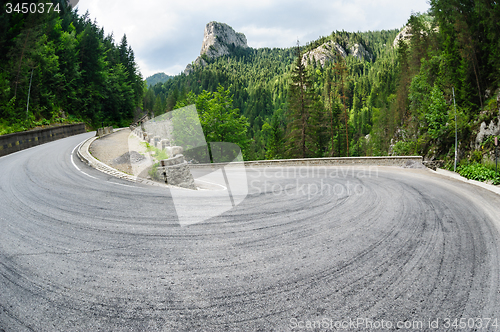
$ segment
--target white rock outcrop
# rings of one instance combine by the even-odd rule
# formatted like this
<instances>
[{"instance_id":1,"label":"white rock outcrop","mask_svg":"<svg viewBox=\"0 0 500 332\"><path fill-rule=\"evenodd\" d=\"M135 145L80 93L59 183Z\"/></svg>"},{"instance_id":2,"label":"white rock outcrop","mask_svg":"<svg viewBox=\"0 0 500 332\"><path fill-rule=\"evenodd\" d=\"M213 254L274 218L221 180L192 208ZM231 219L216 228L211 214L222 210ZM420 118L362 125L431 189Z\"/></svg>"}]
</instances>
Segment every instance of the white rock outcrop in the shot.
<instances>
[{"instance_id":1,"label":"white rock outcrop","mask_svg":"<svg viewBox=\"0 0 500 332\"><path fill-rule=\"evenodd\" d=\"M393 42L393 46L394 48L398 47L398 44L400 40L401 40L407 43L409 42L413 35L411 29L411 27L407 25L401 30L395 38ZM438 32L439 32L439 27L433 27L431 23L429 22L424 22L426 29L420 31L421 36L422 35L428 35L429 31Z\"/></svg>"},{"instance_id":2,"label":"white rock outcrop","mask_svg":"<svg viewBox=\"0 0 500 332\"><path fill-rule=\"evenodd\" d=\"M479 131L476 137L475 144L475 149L479 149L483 140L489 136L495 136L500 135L500 115L499 115L497 124L496 125L494 120L491 120L488 126L486 122L482 122L480 126Z\"/></svg>"},{"instance_id":3,"label":"white rock outcrop","mask_svg":"<svg viewBox=\"0 0 500 332\"><path fill-rule=\"evenodd\" d=\"M344 58L347 57L347 54L343 47L337 43L332 41L328 41L330 42L325 43L314 49L303 54L302 59L302 64L307 65L309 59L312 63L314 61L321 64L323 66L328 62L334 62L335 57L339 54Z\"/></svg>"},{"instance_id":4,"label":"white rock outcrop","mask_svg":"<svg viewBox=\"0 0 500 332\"><path fill-rule=\"evenodd\" d=\"M234 44L234 46L239 47L248 48L246 36L242 33L238 33L230 26L224 23L210 22L205 27L203 43L201 48L200 55L205 54L210 58L216 58L221 56L230 54L228 45Z\"/></svg>"},{"instance_id":5,"label":"white rock outcrop","mask_svg":"<svg viewBox=\"0 0 500 332\"><path fill-rule=\"evenodd\" d=\"M370 53L365 49L363 45L357 43L355 44L350 46L349 49L349 55L351 55L361 60L369 59L371 61L373 58L372 54Z\"/></svg>"},{"instance_id":6,"label":"white rock outcrop","mask_svg":"<svg viewBox=\"0 0 500 332\"><path fill-rule=\"evenodd\" d=\"M394 49L395 48L397 47L400 40L407 41L409 41L412 35L410 31L411 30L409 26L405 26L397 35L394 40L393 45Z\"/></svg>"},{"instance_id":7,"label":"white rock outcrop","mask_svg":"<svg viewBox=\"0 0 500 332\"><path fill-rule=\"evenodd\" d=\"M345 59L348 55L353 56L361 60L372 60L373 58L372 54L367 51L361 44L355 44L351 45L348 49L349 53L339 44L333 41L329 41L312 50L305 53L302 58L302 63L306 66L309 60L312 62L315 61L323 66L328 62L335 62L335 57L339 54Z\"/></svg>"},{"instance_id":8,"label":"white rock outcrop","mask_svg":"<svg viewBox=\"0 0 500 332\"><path fill-rule=\"evenodd\" d=\"M205 54L209 58L211 59L230 54L230 46L248 48L246 36L242 33L236 32L233 28L226 24L213 21L207 24L205 28L203 41L199 57L194 62L194 64L188 64L184 72L187 76L193 69L193 65L198 65L205 66L206 62L200 57Z\"/></svg>"}]
</instances>

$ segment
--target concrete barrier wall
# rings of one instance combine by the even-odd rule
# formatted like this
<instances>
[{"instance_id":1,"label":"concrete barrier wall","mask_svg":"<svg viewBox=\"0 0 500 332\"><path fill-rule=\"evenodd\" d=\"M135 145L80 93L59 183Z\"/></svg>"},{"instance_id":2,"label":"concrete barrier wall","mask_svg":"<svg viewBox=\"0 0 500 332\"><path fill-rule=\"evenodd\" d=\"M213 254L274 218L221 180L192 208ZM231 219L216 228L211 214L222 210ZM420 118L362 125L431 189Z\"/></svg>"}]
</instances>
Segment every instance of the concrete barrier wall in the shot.
<instances>
[{"instance_id":1,"label":"concrete barrier wall","mask_svg":"<svg viewBox=\"0 0 500 332\"><path fill-rule=\"evenodd\" d=\"M224 166L240 167L244 164L245 167L277 167L300 166L351 166L355 165L382 166L404 166L408 161L419 162L421 163L423 159L422 156L386 156L384 157L352 157L330 158L318 158L296 159L269 160L236 162L228 164L223 163L205 164L189 164L189 168L213 168L217 169Z\"/></svg>"},{"instance_id":2,"label":"concrete barrier wall","mask_svg":"<svg viewBox=\"0 0 500 332\"><path fill-rule=\"evenodd\" d=\"M0 136L0 156L2 156L25 149L38 145L46 143L63 138L87 132L86 131L84 122L78 124L74 124L48 128L41 129L9 134Z\"/></svg>"},{"instance_id":3,"label":"concrete barrier wall","mask_svg":"<svg viewBox=\"0 0 500 332\"><path fill-rule=\"evenodd\" d=\"M98 128L96 131L96 136L103 137L101 136L105 136L114 132L113 130L113 126L108 127Z\"/></svg>"}]
</instances>

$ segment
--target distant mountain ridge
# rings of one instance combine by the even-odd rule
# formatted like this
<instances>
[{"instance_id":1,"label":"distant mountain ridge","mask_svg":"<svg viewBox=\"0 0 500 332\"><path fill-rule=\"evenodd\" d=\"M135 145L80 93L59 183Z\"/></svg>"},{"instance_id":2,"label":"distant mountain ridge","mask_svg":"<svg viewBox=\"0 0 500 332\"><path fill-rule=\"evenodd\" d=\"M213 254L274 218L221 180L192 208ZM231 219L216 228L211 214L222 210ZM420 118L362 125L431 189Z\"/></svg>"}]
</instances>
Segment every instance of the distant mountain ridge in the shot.
<instances>
[{"instance_id":1,"label":"distant mountain ridge","mask_svg":"<svg viewBox=\"0 0 500 332\"><path fill-rule=\"evenodd\" d=\"M212 21L207 24L204 31L204 36L200 54L196 60L186 66L183 74L188 75L194 71L194 67L198 66L205 67L210 61L225 55L234 55L239 52L253 49L248 46L246 37L243 33L237 32L230 26L224 23ZM360 41L356 40L351 40L348 44L342 45L333 40L327 40L315 48L305 47L310 49L303 54L302 62L306 65L312 62L317 62L324 66L326 62L334 62L335 55L340 54L344 59L348 56L352 56L362 61L374 61L376 57L372 50Z\"/></svg>"},{"instance_id":2,"label":"distant mountain ridge","mask_svg":"<svg viewBox=\"0 0 500 332\"><path fill-rule=\"evenodd\" d=\"M160 72L162 73L157 73L153 75L146 78L146 80L148 87L156 85L158 83L164 83L168 80L174 77L172 76L164 74L166 73Z\"/></svg>"}]
</instances>

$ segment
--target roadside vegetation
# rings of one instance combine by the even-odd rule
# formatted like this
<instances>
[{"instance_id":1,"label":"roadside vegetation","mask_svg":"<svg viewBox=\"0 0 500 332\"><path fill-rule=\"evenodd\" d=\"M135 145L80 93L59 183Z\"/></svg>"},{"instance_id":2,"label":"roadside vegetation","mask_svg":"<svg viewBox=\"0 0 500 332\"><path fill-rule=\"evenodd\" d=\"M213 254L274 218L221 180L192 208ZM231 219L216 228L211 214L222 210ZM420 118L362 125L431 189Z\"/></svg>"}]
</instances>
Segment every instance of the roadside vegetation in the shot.
<instances>
[{"instance_id":1,"label":"roadside vegetation","mask_svg":"<svg viewBox=\"0 0 500 332\"><path fill-rule=\"evenodd\" d=\"M151 155L156 162L148 169L148 174L152 179L156 181L160 181L157 171L160 166L160 161L166 159L170 158L169 157L165 150L162 150L155 147L151 145L147 142L141 142L141 146L142 145L146 148L146 152L151 154Z\"/></svg>"},{"instance_id":2,"label":"roadside vegetation","mask_svg":"<svg viewBox=\"0 0 500 332\"><path fill-rule=\"evenodd\" d=\"M52 0L58 10L42 14L23 13L14 10L10 13L2 6L0 13L0 134L27 130L37 127L64 123L85 122L89 128L95 128L112 125L118 127L128 126L134 117L134 112L142 103L144 84L137 68L133 51L128 45L126 36L122 37L120 43L115 43L113 34L105 36L103 28L90 18L88 12L81 16L76 10L69 8L65 0ZM7 1L15 8L18 1ZM41 5L48 1L34 1Z\"/></svg>"},{"instance_id":3,"label":"roadside vegetation","mask_svg":"<svg viewBox=\"0 0 500 332\"><path fill-rule=\"evenodd\" d=\"M165 150L162 150L155 147L151 145L147 142L141 142L142 145L146 148L146 152L152 153L152 155L155 159L159 161L164 159L168 159L169 158L168 155Z\"/></svg>"},{"instance_id":4,"label":"roadside vegetation","mask_svg":"<svg viewBox=\"0 0 500 332\"><path fill-rule=\"evenodd\" d=\"M400 29L395 30L354 33L337 31L299 48L279 49L234 49L233 55L212 59L205 58L207 66L194 66L193 72L188 75L183 74L150 87L144 95L144 109L156 115L175 108L178 100L185 100L187 95L214 92L220 86L229 91L233 99L233 106L248 120L247 143L243 148L246 159L268 159L302 157L408 155L422 155L427 160L443 160L448 163L454 160L456 126L458 137L458 156L462 173L472 177L491 179L488 164L492 162L492 137L486 137L480 148L476 149L475 142L481 123L499 122L500 97L500 4L487 1L467 1L431 0L429 13L414 13L406 24L406 37L392 45ZM336 42L346 50L356 44L361 45L372 55L363 59L348 56L323 65L309 59L302 69L301 56L326 42ZM473 156L478 153L482 155L478 159ZM294 89L298 84L304 89Z\"/></svg>"},{"instance_id":5,"label":"roadside vegetation","mask_svg":"<svg viewBox=\"0 0 500 332\"><path fill-rule=\"evenodd\" d=\"M494 167L489 167L480 163L476 162L472 163L464 162L457 167L457 173L464 177L468 179L480 181L487 181L495 185L500 185L500 174L496 172Z\"/></svg>"}]
</instances>

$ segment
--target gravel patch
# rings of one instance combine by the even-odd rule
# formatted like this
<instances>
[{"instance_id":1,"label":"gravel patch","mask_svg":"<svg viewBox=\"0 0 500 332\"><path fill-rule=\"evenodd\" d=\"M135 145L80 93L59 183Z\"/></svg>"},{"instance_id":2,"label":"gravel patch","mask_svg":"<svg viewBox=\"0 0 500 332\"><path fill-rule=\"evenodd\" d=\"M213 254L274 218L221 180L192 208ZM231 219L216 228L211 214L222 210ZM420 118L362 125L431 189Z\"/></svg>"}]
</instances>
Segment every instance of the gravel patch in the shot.
<instances>
[{"instance_id":1,"label":"gravel patch","mask_svg":"<svg viewBox=\"0 0 500 332\"><path fill-rule=\"evenodd\" d=\"M131 132L129 128L126 128L95 140L89 147L89 152L98 160L121 171L129 174L133 174L130 159L128 139Z\"/></svg>"},{"instance_id":2,"label":"gravel patch","mask_svg":"<svg viewBox=\"0 0 500 332\"><path fill-rule=\"evenodd\" d=\"M112 160L112 162L114 165L138 163L146 159L145 157L136 151L131 151L125 153L119 157Z\"/></svg>"}]
</instances>

